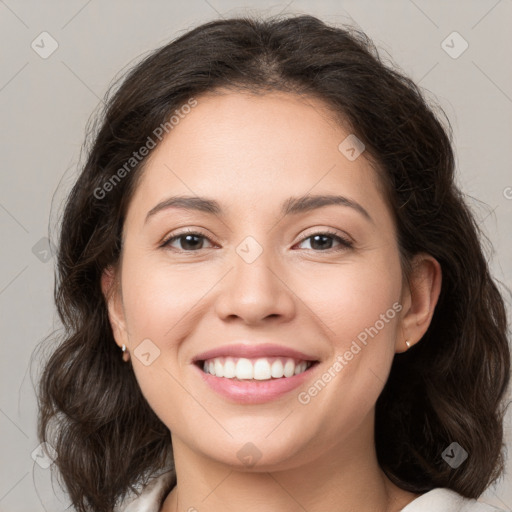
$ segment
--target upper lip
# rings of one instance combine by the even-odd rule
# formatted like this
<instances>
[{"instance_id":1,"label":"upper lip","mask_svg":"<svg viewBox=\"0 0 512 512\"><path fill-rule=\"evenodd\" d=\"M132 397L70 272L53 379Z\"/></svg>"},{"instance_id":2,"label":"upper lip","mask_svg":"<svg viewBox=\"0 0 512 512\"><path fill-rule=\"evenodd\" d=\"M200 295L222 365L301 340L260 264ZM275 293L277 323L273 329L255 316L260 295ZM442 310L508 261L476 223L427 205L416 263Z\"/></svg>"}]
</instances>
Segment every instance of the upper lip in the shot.
<instances>
[{"instance_id":1,"label":"upper lip","mask_svg":"<svg viewBox=\"0 0 512 512\"><path fill-rule=\"evenodd\" d=\"M220 346L201 353L195 356L192 361L194 363L218 357L241 357L246 358L269 357L287 357L307 361L317 361L318 359L312 356L291 348L275 344L246 344L241 343L235 344Z\"/></svg>"}]
</instances>

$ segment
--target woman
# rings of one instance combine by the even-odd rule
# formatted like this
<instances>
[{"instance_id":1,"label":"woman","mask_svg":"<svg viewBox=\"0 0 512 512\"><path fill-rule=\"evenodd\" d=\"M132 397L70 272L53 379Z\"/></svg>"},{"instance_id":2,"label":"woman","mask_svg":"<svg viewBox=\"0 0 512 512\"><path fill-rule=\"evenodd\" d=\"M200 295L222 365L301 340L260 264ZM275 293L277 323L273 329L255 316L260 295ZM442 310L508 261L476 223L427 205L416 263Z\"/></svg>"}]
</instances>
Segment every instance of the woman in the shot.
<instances>
[{"instance_id":1,"label":"woman","mask_svg":"<svg viewBox=\"0 0 512 512\"><path fill-rule=\"evenodd\" d=\"M56 463L77 511L335 511L484 511L497 510L474 500L503 473L502 424L510 364L504 304L483 256L477 226L454 182L454 158L449 135L412 81L382 63L367 36L352 29L329 26L307 15L277 19L230 19L206 23L152 53L134 68L110 98L81 173L68 199L61 227L56 303L67 334L45 367L40 386L39 436L57 451Z\"/></svg>"}]
</instances>

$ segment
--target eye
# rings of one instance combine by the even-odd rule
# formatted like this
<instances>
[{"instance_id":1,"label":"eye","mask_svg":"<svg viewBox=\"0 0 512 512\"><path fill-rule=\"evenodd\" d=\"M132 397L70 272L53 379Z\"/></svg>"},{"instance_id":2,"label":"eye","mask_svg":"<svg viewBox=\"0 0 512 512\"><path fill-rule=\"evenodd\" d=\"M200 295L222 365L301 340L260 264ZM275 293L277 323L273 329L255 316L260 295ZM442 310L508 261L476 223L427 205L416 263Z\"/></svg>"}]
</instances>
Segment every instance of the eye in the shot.
<instances>
[{"instance_id":1,"label":"eye","mask_svg":"<svg viewBox=\"0 0 512 512\"><path fill-rule=\"evenodd\" d=\"M159 247L171 247L176 250L176 248L171 245L176 241L177 241L181 244L181 248L177 248L178 251L189 252L193 252L204 248L202 242L202 241L206 240L210 241L209 238L202 234L202 233L190 230L175 235L169 238L162 243Z\"/></svg>"},{"instance_id":2,"label":"eye","mask_svg":"<svg viewBox=\"0 0 512 512\"><path fill-rule=\"evenodd\" d=\"M299 244L311 239L309 247L317 252L337 251L352 248L354 243L334 232L325 229L324 231L310 235L302 240ZM165 248L169 247L184 252L194 252L205 248L203 245L204 240L211 242L211 240L200 232L188 230L167 238L159 247ZM333 249L332 244L333 240L338 242L339 247ZM182 247L176 247L172 245L177 241Z\"/></svg>"},{"instance_id":3,"label":"eye","mask_svg":"<svg viewBox=\"0 0 512 512\"><path fill-rule=\"evenodd\" d=\"M317 252L338 251L348 249L353 247L353 242L341 236L335 232L330 231L326 230L309 236L303 239L300 243L310 240L310 248ZM334 240L338 241L340 247L332 249L332 241Z\"/></svg>"}]
</instances>

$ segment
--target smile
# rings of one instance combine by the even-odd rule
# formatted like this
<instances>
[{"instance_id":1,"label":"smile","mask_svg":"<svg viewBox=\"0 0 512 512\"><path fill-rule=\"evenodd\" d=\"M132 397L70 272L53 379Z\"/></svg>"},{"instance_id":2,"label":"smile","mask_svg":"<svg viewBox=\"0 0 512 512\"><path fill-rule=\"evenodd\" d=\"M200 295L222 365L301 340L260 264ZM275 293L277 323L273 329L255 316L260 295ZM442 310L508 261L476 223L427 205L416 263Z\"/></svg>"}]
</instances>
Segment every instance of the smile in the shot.
<instances>
[{"instance_id":1,"label":"smile","mask_svg":"<svg viewBox=\"0 0 512 512\"><path fill-rule=\"evenodd\" d=\"M264 404L280 398L284 398L297 388L305 385L309 381L313 381L319 361L312 361L296 360L292 358L262 357L255 359L228 357L217 357L212 359L198 361L192 366L210 391L233 403L246 405L253 404Z\"/></svg>"},{"instance_id":2,"label":"smile","mask_svg":"<svg viewBox=\"0 0 512 512\"><path fill-rule=\"evenodd\" d=\"M216 357L203 361L199 361L199 365L205 373L219 377L228 379L247 380L256 380L261 381L274 379L289 378L304 372L315 363L312 361L306 361L292 358L278 357L243 358L231 357Z\"/></svg>"}]
</instances>

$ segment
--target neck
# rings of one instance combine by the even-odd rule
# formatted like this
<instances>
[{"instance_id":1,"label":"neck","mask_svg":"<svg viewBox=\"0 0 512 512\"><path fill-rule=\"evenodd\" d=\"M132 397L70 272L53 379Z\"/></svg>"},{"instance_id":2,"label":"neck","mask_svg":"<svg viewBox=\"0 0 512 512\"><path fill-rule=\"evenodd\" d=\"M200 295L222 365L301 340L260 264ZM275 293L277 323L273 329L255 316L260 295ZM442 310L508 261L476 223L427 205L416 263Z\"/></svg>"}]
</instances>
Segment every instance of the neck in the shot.
<instances>
[{"instance_id":1,"label":"neck","mask_svg":"<svg viewBox=\"0 0 512 512\"><path fill-rule=\"evenodd\" d=\"M399 489L386 477L378 465L373 438L373 421L361 426L349 439L343 438L336 446L332 446L312 458L266 471L236 467L220 463L192 450L173 435L173 446L177 480L177 485L167 497L161 512L237 512L241 510L248 512L294 512L298 511L321 512L338 510L364 512L398 512L419 495Z\"/></svg>"}]
</instances>

